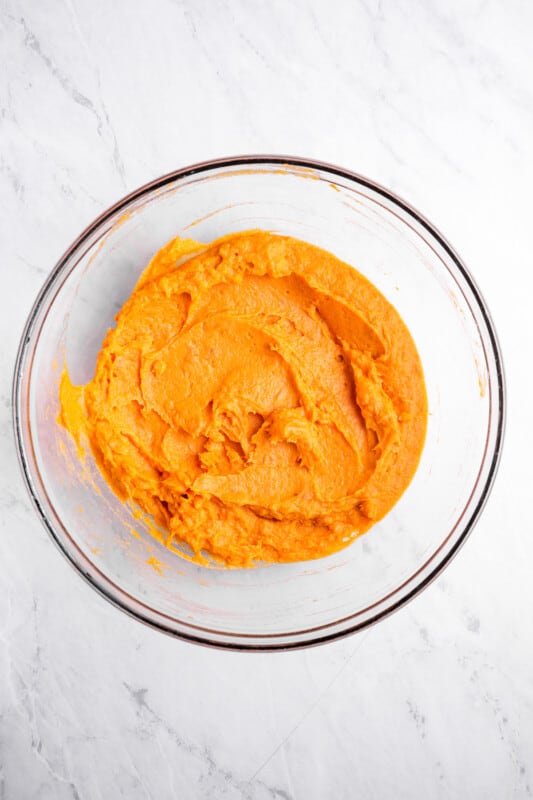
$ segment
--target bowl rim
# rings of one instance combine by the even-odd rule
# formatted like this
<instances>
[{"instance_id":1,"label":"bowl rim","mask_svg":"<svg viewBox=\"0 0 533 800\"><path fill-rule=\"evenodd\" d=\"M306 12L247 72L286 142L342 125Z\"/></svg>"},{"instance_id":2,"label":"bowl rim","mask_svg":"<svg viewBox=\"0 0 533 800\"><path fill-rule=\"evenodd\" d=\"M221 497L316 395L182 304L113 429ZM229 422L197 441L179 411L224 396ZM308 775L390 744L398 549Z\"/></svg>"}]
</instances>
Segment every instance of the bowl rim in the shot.
<instances>
[{"instance_id":1,"label":"bowl rim","mask_svg":"<svg viewBox=\"0 0 533 800\"><path fill-rule=\"evenodd\" d=\"M501 458L506 418L506 387L502 354L495 328L486 303L471 274L459 256L439 230L413 206L382 185L353 171L318 160L294 156L261 154L232 156L207 160L169 172L137 188L106 209L85 228L61 256L47 277L33 304L23 329L15 361L12 390L13 425L17 455L26 488L37 514L57 548L81 577L104 598L132 618L175 638L218 649L252 652L277 652L311 647L342 638L366 629L403 607L432 583L450 563L469 537L485 506L493 486ZM228 632L210 632L216 637L230 637L227 641L173 628L163 622L168 615L150 608L117 586L120 594L130 597L137 610L127 606L104 585L98 582L66 548L47 515L34 484L31 464L26 452L22 427L22 382L28 349L33 337L33 328L52 287L71 257L106 221L142 196L176 181L216 169L243 167L275 166L292 167L297 169L323 171L355 183L378 194L407 214L437 241L465 281L474 298L486 328L494 361L497 382L495 396L498 410L492 455L480 496L458 538L428 573L406 593L373 615L339 630L337 626L349 620L350 616L321 625L319 629L277 634L232 634ZM423 565L389 594L394 594L435 558L461 520L462 514L444 541ZM300 641L270 641L293 637L316 632L311 638ZM153 620L138 610L139 606L147 608L160 618ZM115 586L112 580L91 564L107 585ZM376 605L386 600L386 595ZM231 641L232 636L241 641ZM196 627L189 624L189 631ZM197 630L209 631L196 626ZM188 625L180 620L179 625ZM83 556L76 544L76 550Z\"/></svg>"}]
</instances>

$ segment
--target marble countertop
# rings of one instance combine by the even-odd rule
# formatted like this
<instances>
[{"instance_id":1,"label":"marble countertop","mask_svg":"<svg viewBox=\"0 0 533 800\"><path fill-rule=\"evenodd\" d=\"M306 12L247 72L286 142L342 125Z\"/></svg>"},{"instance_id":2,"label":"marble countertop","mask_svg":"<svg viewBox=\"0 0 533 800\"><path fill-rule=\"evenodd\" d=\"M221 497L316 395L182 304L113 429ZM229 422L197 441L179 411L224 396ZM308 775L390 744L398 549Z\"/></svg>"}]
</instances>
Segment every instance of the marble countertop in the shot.
<instances>
[{"instance_id":1,"label":"marble countertop","mask_svg":"<svg viewBox=\"0 0 533 800\"><path fill-rule=\"evenodd\" d=\"M533 241L530 194L533 176L532 4L524 1L465 0L383 3L378 0L264 2L189 0L139 2L2 0L0 30L3 69L0 75L0 257L4 288L1 293L0 414L0 799L9 800L129 798L238 798L274 800L457 798L527 798L533 796L533 580L533 520L530 471L532 374L527 353L533 344L530 305ZM291 653L252 655L214 651L172 640L122 615L84 584L57 552L31 507L18 470L11 425L11 378L18 339L35 295L58 257L86 224L126 192L172 169L212 157L259 152L291 154L339 163L391 188L424 212L455 246L477 279L494 317L506 363L509 394L507 437L500 472L488 505L471 538L447 571L410 605L365 633L319 648Z\"/></svg>"}]
</instances>

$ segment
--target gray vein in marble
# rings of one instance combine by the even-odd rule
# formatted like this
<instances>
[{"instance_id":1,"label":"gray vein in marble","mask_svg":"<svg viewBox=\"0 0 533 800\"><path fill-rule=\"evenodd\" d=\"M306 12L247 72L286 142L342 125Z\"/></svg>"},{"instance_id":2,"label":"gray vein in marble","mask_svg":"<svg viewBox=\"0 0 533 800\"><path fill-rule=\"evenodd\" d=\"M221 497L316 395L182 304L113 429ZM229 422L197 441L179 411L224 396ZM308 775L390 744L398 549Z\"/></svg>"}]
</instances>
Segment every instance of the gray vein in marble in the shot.
<instances>
[{"instance_id":1,"label":"gray vein in marble","mask_svg":"<svg viewBox=\"0 0 533 800\"><path fill-rule=\"evenodd\" d=\"M52 61L43 51L40 42L29 28L24 18L22 16L19 21L23 28L25 35L25 45L31 49L41 60L45 65L47 69L58 82L74 102L90 110L96 118L99 132L102 130L102 123L99 115L91 100L76 89L72 84L69 78L62 74Z\"/></svg>"},{"instance_id":2,"label":"gray vein in marble","mask_svg":"<svg viewBox=\"0 0 533 800\"><path fill-rule=\"evenodd\" d=\"M285 747L281 747L281 751L285 773L287 778L287 782L292 796L296 797L296 793L291 772L289 760L288 760ZM267 670L269 695L270 699L270 709L276 709L276 700L275 691L272 682L272 671L269 667ZM307 659L304 659L307 674L309 674L309 669Z\"/></svg>"},{"instance_id":3,"label":"gray vein in marble","mask_svg":"<svg viewBox=\"0 0 533 800\"><path fill-rule=\"evenodd\" d=\"M426 737L425 725L426 723L426 718L424 714L422 714L415 702L411 700L407 700L406 702L409 714L415 725L422 739Z\"/></svg>"},{"instance_id":4,"label":"gray vein in marble","mask_svg":"<svg viewBox=\"0 0 533 800\"><path fill-rule=\"evenodd\" d=\"M379 120L380 107L371 103L370 110L374 131L374 132L378 141L385 149L394 160L398 166L403 166L407 163L395 147L394 147L389 139L381 130L381 124ZM384 94L380 92L380 99L385 105L389 104Z\"/></svg>"},{"instance_id":5,"label":"gray vein in marble","mask_svg":"<svg viewBox=\"0 0 533 800\"><path fill-rule=\"evenodd\" d=\"M72 20L73 26L95 76L100 104L105 122L110 132L113 143L113 151L112 156L114 164L124 186L127 187L124 165L120 154L117 137L111 122L107 108L103 100L100 73L98 66L79 21L78 15L75 8L70 0L65 0L68 9Z\"/></svg>"},{"instance_id":6,"label":"gray vein in marble","mask_svg":"<svg viewBox=\"0 0 533 800\"><path fill-rule=\"evenodd\" d=\"M384 13L381 0L378 0L375 9L370 6L363 0L359 0L359 5L364 11L371 22L372 28L372 40L384 66L388 70L392 68L391 60L386 48L381 41L380 28L386 21L386 17Z\"/></svg>"},{"instance_id":7,"label":"gray vein in marble","mask_svg":"<svg viewBox=\"0 0 533 800\"><path fill-rule=\"evenodd\" d=\"M2 156L0 159L0 173L6 176L16 196L23 199L24 193L24 186L21 182L19 176L13 168L7 163Z\"/></svg>"},{"instance_id":8,"label":"gray vein in marble","mask_svg":"<svg viewBox=\"0 0 533 800\"><path fill-rule=\"evenodd\" d=\"M418 123L413 119L412 115L406 113L397 106L387 99L386 105L405 125L418 135L421 140L425 142L438 158L457 174L458 176L472 180L472 176L467 172L455 161L451 159L446 149L442 146Z\"/></svg>"},{"instance_id":9,"label":"gray vein in marble","mask_svg":"<svg viewBox=\"0 0 533 800\"><path fill-rule=\"evenodd\" d=\"M158 715L148 702L146 698L148 691L145 687L135 688L126 682L122 682L135 706L137 716L143 727L148 720L148 729L152 726L162 728L179 750L199 761L207 768L207 775L223 781L225 785L231 786L241 792L246 800L251 799L252 783L256 775L247 781L240 780L229 770L219 765L213 756L209 746L201 747L184 739L175 728ZM259 785L265 789L274 800L293 800L292 796L280 788L269 785L262 781L255 781L255 785ZM153 737L153 730L144 730L141 734Z\"/></svg>"},{"instance_id":10,"label":"gray vein in marble","mask_svg":"<svg viewBox=\"0 0 533 800\"><path fill-rule=\"evenodd\" d=\"M0 121L9 120L17 124L16 117L13 110L13 97L10 82L6 80L2 83L1 90L2 93L0 99L5 100L0 107Z\"/></svg>"},{"instance_id":11,"label":"gray vein in marble","mask_svg":"<svg viewBox=\"0 0 533 800\"><path fill-rule=\"evenodd\" d=\"M84 800L76 785L72 779L58 772L51 761L46 755L37 724L36 699L38 695L38 685L42 664L42 650L41 646L38 619L38 601L34 596L31 613L31 622L33 629L34 650L29 671L29 678L27 682L15 665L8 646L6 649L6 654L8 658L8 677L13 698L15 703L24 713L30 736L30 742L31 750L37 759L44 767L50 776L69 788L73 800ZM2 636L3 641L7 644L7 640Z\"/></svg>"},{"instance_id":12,"label":"gray vein in marble","mask_svg":"<svg viewBox=\"0 0 533 800\"><path fill-rule=\"evenodd\" d=\"M307 9L311 19L314 32L315 32L332 62L335 68L335 75L342 75L352 87L358 86L361 82L360 78L354 73L350 66L345 66L339 59L336 52L331 46L331 44L325 36L322 30L322 25L313 7L310 5Z\"/></svg>"},{"instance_id":13,"label":"gray vein in marble","mask_svg":"<svg viewBox=\"0 0 533 800\"><path fill-rule=\"evenodd\" d=\"M362 86L367 96L367 108L372 120L375 135L378 141L392 157L398 166L405 166L406 162L399 152L393 145L389 137L381 129L381 123L379 117L383 106L390 105L383 87L377 90L378 103L375 102L376 95L374 86L367 83L362 83L361 78L355 75L353 71L342 64L337 57L329 42L323 35L321 23L311 5L308 10L311 16L314 30L331 58L339 75L343 75L351 86ZM391 69L390 57L381 41L378 27L386 21L380 2L375 13L363 0L359 0L359 5L364 11L370 22L373 42L380 54L383 65L388 73Z\"/></svg>"},{"instance_id":14,"label":"gray vein in marble","mask_svg":"<svg viewBox=\"0 0 533 800\"><path fill-rule=\"evenodd\" d=\"M518 774L527 796L532 797L532 792L528 780L528 776L526 766L517 752L517 747L519 743L508 726L508 717L503 713L502 708L501 701L487 689L483 689L482 698L485 704L491 709L496 721L500 736L500 740L506 744L512 762L518 769ZM479 674L475 669L471 676L471 682L476 683L479 679Z\"/></svg>"},{"instance_id":15,"label":"gray vein in marble","mask_svg":"<svg viewBox=\"0 0 533 800\"><path fill-rule=\"evenodd\" d=\"M126 188L125 169L119 151L117 139L109 118L109 114L100 96L101 113L89 97L78 90L72 83L68 76L62 73L52 60L44 51L39 40L29 27L24 17L21 17L19 21L23 28L25 36L24 41L25 45L36 54L44 64L48 71L60 85L69 97L77 104L91 112L96 121L98 134L102 139L104 128L109 132L112 142L112 160L122 183Z\"/></svg>"},{"instance_id":16,"label":"gray vein in marble","mask_svg":"<svg viewBox=\"0 0 533 800\"><path fill-rule=\"evenodd\" d=\"M521 85L517 85L505 71L503 62L494 52L478 43L474 43L463 34L458 27L458 20L442 11L447 6L431 2L422 7L430 16L430 21L436 24L443 36L461 52L470 68L474 68L479 71L482 84L486 87L504 89L508 97L519 105L523 110L533 114L533 93L526 88L530 85L527 80Z\"/></svg>"},{"instance_id":17,"label":"gray vein in marble","mask_svg":"<svg viewBox=\"0 0 533 800\"><path fill-rule=\"evenodd\" d=\"M150 800L155 800L154 796L144 781L141 774L138 769L133 759L130 754L129 749L125 746L124 751L129 763L130 764L134 775L145 796Z\"/></svg>"},{"instance_id":18,"label":"gray vein in marble","mask_svg":"<svg viewBox=\"0 0 533 800\"><path fill-rule=\"evenodd\" d=\"M467 630L475 634L479 634L480 628L480 620L474 614L468 613L466 621L466 626Z\"/></svg>"},{"instance_id":19,"label":"gray vein in marble","mask_svg":"<svg viewBox=\"0 0 533 800\"><path fill-rule=\"evenodd\" d=\"M203 41L203 37L199 36L197 27L193 11L189 10L187 0L172 0L173 4L179 8L190 31L193 40L206 61L212 69L219 80L222 84L225 91L229 90L230 86L220 68L221 60L217 61L213 54ZM244 81L236 80L231 82L231 93L232 97L238 98L242 113L239 118L240 125L246 127L251 135L257 135L252 115L248 114L249 100L246 94Z\"/></svg>"},{"instance_id":20,"label":"gray vein in marble","mask_svg":"<svg viewBox=\"0 0 533 800\"><path fill-rule=\"evenodd\" d=\"M500 700L487 686L484 677L485 672L493 672L496 667L487 663L483 663L483 673L473 665L472 653L468 656L458 655L458 662L465 671L469 673L470 683L476 687L479 692L484 704L489 708L494 717L501 741L506 745L510 759L518 771L519 779L528 798L533 796L528 780L528 774L526 766L518 752L519 747L524 744L521 739L520 732L511 730L508 723L508 715L505 711Z\"/></svg>"},{"instance_id":21,"label":"gray vein in marble","mask_svg":"<svg viewBox=\"0 0 533 800\"><path fill-rule=\"evenodd\" d=\"M421 643L416 646L411 646L410 652L418 655L431 653L433 649L434 645L429 636L428 630L424 627L421 627L417 621L411 616L412 623L418 631Z\"/></svg>"},{"instance_id":22,"label":"gray vein in marble","mask_svg":"<svg viewBox=\"0 0 533 800\"><path fill-rule=\"evenodd\" d=\"M19 253L20 254L16 254L15 258L19 259L25 266L33 272L39 275L47 275L50 271L39 265L35 264L31 262Z\"/></svg>"},{"instance_id":23,"label":"gray vein in marble","mask_svg":"<svg viewBox=\"0 0 533 800\"><path fill-rule=\"evenodd\" d=\"M96 197L73 176L72 171L68 165L60 161L61 154L56 155L53 149L48 149L44 147L40 141L31 135L27 128L19 128L20 136L30 143L37 153L44 161L49 162L56 167L58 174L53 176L57 185L62 194L73 199L78 198L80 191L87 197L101 210L101 201ZM25 187L17 173L11 168L10 168L18 185L20 182L20 191L18 196L22 199L25 191ZM63 177L75 183L76 189L76 193L65 183L61 181ZM16 196L16 188L12 181L10 184ZM30 268L34 268L28 261L25 262ZM43 270L44 274L48 274L49 270ZM24 260L20 255L18 257Z\"/></svg>"},{"instance_id":24,"label":"gray vein in marble","mask_svg":"<svg viewBox=\"0 0 533 800\"><path fill-rule=\"evenodd\" d=\"M304 711L297 722L285 736L281 742L275 747L266 759L262 762L249 779L249 784L253 781L281 749L284 748L288 741L323 700L325 696L329 693L362 646L372 632L370 628L366 633L360 634L352 651L344 660L340 667L326 686L313 701Z\"/></svg>"},{"instance_id":25,"label":"gray vein in marble","mask_svg":"<svg viewBox=\"0 0 533 800\"><path fill-rule=\"evenodd\" d=\"M523 149L519 144L516 138L510 135L506 121L482 112L479 108L476 112L479 120L488 128L494 128L502 140L517 154L523 154ZM448 67L457 74L459 66L457 59L453 57L449 52L442 47L430 45L430 52L446 63Z\"/></svg>"},{"instance_id":26,"label":"gray vein in marble","mask_svg":"<svg viewBox=\"0 0 533 800\"><path fill-rule=\"evenodd\" d=\"M189 10L187 2L183 2L182 0L175 0L175 3L181 11L188 27L192 38L195 42L199 50L202 54L207 62L213 69L218 78L223 78L219 68L219 64L203 41L198 32L193 12Z\"/></svg>"},{"instance_id":27,"label":"gray vein in marble","mask_svg":"<svg viewBox=\"0 0 533 800\"><path fill-rule=\"evenodd\" d=\"M3 492L3 505L6 510L22 509L26 512L29 511L29 504L22 498L18 494L8 490Z\"/></svg>"},{"instance_id":28,"label":"gray vein in marble","mask_svg":"<svg viewBox=\"0 0 533 800\"><path fill-rule=\"evenodd\" d=\"M238 37L248 49L261 63L265 67L271 72L275 72L275 71L272 65L266 58L264 54L258 49L250 38L241 30L233 12L231 6L228 2L224 2L224 5L235 29Z\"/></svg>"}]
</instances>

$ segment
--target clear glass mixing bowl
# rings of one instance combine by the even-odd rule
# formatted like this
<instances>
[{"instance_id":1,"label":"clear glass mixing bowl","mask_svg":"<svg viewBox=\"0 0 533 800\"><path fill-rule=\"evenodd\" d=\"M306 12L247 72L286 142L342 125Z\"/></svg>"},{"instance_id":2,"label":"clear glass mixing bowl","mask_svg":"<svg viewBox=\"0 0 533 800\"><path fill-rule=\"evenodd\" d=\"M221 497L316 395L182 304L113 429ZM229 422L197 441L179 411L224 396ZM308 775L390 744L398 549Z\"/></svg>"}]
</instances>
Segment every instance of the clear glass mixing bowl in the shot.
<instances>
[{"instance_id":1,"label":"clear glass mixing bowl","mask_svg":"<svg viewBox=\"0 0 533 800\"><path fill-rule=\"evenodd\" d=\"M330 165L290 158L264 156L235 158L194 165L163 177L128 195L88 227L60 260L38 296L23 333L15 371L14 416L17 445L24 476L37 511L59 549L86 580L106 598L140 621L183 639L221 647L252 650L285 649L319 643L367 627L407 602L443 569L467 537L484 506L495 474L503 436L504 390L501 357L489 313L471 276L444 238L412 207L371 181ZM90 380L103 337L152 254L176 234L208 242L226 233L255 228L288 234L327 249L365 274L398 309L418 345L427 384L429 411L427 438L419 467L409 489L385 519L343 551L316 561L243 570L207 569L180 558L156 542L136 516L135 509L117 500L90 458L82 465L69 435L57 424L59 378L66 359L74 383Z\"/></svg>"}]
</instances>

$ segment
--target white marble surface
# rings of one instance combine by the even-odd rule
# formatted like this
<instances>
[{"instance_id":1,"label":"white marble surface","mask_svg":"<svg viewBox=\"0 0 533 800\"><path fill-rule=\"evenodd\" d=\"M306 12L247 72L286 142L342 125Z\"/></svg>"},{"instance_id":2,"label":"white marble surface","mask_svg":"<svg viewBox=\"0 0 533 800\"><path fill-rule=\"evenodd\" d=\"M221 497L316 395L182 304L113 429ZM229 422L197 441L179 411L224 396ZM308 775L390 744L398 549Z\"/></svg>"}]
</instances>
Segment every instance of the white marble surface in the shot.
<instances>
[{"instance_id":1,"label":"white marble surface","mask_svg":"<svg viewBox=\"0 0 533 800\"><path fill-rule=\"evenodd\" d=\"M527 0L472 0L281 2L194 0L90 0L2 0L0 27L0 264L2 269L0 375L0 799L185 798L315 799L524 798L533 796L533 580L533 517L531 502L531 344L533 129L533 5ZM10 384L18 337L35 295L57 258L85 224L125 192L166 171L206 158L249 152L289 153L335 162L379 180L419 207L452 241L477 278L495 318L505 355L510 396L506 445L499 477L487 508L471 539L444 575L408 607L366 633L321 648L288 654L244 655L213 651L167 639L120 614L86 586L57 553L31 508L18 472L11 427Z\"/></svg>"}]
</instances>

